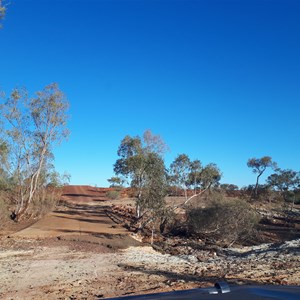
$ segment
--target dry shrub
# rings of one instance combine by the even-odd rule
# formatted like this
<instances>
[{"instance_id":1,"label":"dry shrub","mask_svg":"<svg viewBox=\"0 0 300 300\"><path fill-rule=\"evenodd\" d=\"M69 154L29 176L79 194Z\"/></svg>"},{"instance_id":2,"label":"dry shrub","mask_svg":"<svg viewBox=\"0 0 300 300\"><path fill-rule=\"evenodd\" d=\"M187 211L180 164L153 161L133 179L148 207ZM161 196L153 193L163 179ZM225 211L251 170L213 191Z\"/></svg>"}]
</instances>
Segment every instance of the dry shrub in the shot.
<instances>
[{"instance_id":1,"label":"dry shrub","mask_svg":"<svg viewBox=\"0 0 300 300\"><path fill-rule=\"evenodd\" d=\"M10 219L9 218L10 213L9 212L9 208L7 203L5 199L6 199L6 194L4 192L0 191L0 227L1 227L7 223Z\"/></svg>"},{"instance_id":2,"label":"dry shrub","mask_svg":"<svg viewBox=\"0 0 300 300\"><path fill-rule=\"evenodd\" d=\"M46 187L48 188L42 188L36 192L27 210L22 219L37 219L52 211L55 207L62 194L62 188ZM19 196L16 187L15 189L11 188L6 190L0 190L0 227L4 227L7 223L12 221L11 216L16 207L16 200Z\"/></svg>"},{"instance_id":3,"label":"dry shrub","mask_svg":"<svg viewBox=\"0 0 300 300\"><path fill-rule=\"evenodd\" d=\"M212 200L207 207L203 208L198 207L196 208L190 208L187 212L187 219L188 229L190 233L204 239L208 239L228 246L236 242L240 242L244 241L251 236L254 231L255 226L258 224L259 220L258 216L248 203L242 200L236 199L232 200Z\"/></svg>"},{"instance_id":4,"label":"dry shrub","mask_svg":"<svg viewBox=\"0 0 300 300\"><path fill-rule=\"evenodd\" d=\"M39 191L35 196L30 207L28 213L32 216L30 217L38 218L43 216L50 212L54 209L62 194L62 189L60 188L44 188Z\"/></svg>"},{"instance_id":5,"label":"dry shrub","mask_svg":"<svg viewBox=\"0 0 300 300\"><path fill-rule=\"evenodd\" d=\"M108 191L106 194L106 195L109 199L114 200L119 198L121 193L119 192L121 191L114 190L110 190L112 191Z\"/></svg>"}]
</instances>

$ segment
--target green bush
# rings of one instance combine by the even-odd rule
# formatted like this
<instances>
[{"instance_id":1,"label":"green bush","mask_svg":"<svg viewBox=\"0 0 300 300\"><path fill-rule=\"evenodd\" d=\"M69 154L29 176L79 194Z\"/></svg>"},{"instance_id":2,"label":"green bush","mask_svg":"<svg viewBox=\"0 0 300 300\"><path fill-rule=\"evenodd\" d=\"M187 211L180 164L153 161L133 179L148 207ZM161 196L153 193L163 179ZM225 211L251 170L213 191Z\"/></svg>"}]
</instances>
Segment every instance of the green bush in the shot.
<instances>
[{"instance_id":1,"label":"green bush","mask_svg":"<svg viewBox=\"0 0 300 300\"><path fill-rule=\"evenodd\" d=\"M112 200L118 199L120 196L120 192L116 190L111 190L113 191L108 191L106 194L107 197Z\"/></svg>"},{"instance_id":2,"label":"green bush","mask_svg":"<svg viewBox=\"0 0 300 300\"><path fill-rule=\"evenodd\" d=\"M300 193L298 192L290 191L286 191L283 196L285 201L285 202L289 203L300 204Z\"/></svg>"},{"instance_id":3,"label":"green bush","mask_svg":"<svg viewBox=\"0 0 300 300\"><path fill-rule=\"evenodd\" d=\"M242 200L237 199L233 200L223 200L211 201L207 207L203 208L198 207L194 208L190 208L187 212L187 223L189 232L202 238L210 239L225 245L229 245L237 241L241 241L247 239L253 233L255 226L259 223L259 218L249 204Z\"/></svg>"}]
</instances>

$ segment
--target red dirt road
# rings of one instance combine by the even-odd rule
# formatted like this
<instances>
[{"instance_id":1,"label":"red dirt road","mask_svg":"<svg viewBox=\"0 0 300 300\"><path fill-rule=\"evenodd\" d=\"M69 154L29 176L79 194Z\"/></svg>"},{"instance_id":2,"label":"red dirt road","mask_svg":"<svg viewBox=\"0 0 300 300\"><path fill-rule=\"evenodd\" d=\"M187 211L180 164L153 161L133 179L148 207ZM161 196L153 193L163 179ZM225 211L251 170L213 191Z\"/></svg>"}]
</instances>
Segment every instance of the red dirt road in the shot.
<instances>
[{"instance_id":1,"label":"red dirt road","mask_svg":"<svg viewBox=\"0 0 300 300\"><path fill-rule=\"evenodd\" d=\"M14 234L14 236L32 238L60 237L62 236L73 235L110 234L129 234L126 230L119 225L114 223L108 216L106 212L109 207L107 207L104 189L89 187L91 186L67 186L64 190L64 194L61 199L65 202L65 205L60 207L31 226Z\"/></svg>"}]
</instances>

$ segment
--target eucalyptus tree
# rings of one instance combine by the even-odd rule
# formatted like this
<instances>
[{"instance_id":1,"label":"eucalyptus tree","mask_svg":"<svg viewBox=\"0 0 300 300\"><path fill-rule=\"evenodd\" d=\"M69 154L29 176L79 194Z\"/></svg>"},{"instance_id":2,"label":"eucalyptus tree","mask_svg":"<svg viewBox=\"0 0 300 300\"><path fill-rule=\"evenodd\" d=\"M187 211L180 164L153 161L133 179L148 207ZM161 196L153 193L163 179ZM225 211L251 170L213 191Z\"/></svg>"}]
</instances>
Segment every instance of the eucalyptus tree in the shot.
<instances>
[{"instance_id":1,"label":"eucalyptus tree","mask_svg":"<svg viewBox=\"0 0 300 300\"><path fill-rule=\"evenodd\" d=\"M124 183L124 180L122 178L115 176L112 177L106 180L110 183L110 187L113 188L122 188Z\"/></svg>"},{"instance_id":2,"label":"eucalyptus tree","mask_svg":"<svg viewBox=\"0 0 300 300\"><path fill-rule=\"evenodd\" d=\"M185 197L187 200L187 191L189 183L188 183L191 172L191 161L187 154L179 154L170 165L170 178L172 178L172 183L178 188L184 191Z\"/></svg>"},{"instance_id":3,"label":"eucalyptus tree","mask_svg":"<svg viewBox=\"0 0 300 300\"><path fill-rule=\"evenodd\" d=\"M192 199L201 195L212 187L218 185L219 182L222 176L222 174L220 170L217 165L213 163L209 163L209 164L203 167L201 171L198 175L197 183L199 188L194 194L185 200L184 205L188 203Z\"/></svg>"},{"instance_id":4,"label":"eucalyptus tree","mask_svg":"<svg viewBox=\"0 0 300 300\"><path fill-rule=\"evenodd\" d=\"M220 187L222 190L232 192L232 191L236 191L240 188L236 185L234 184L228 184L224 183L226 184L221 184Z\"/></svg>"},{"instance_id":5,"label":"eucalyptus tree","mask_svg":"<svg viewBox=\"0 0 300 300\"><path fill-rule=\"evenodd\" d=\"M188 179L189 186L193 188L194 192L194 194L196 194L201 180L201 174L203 170L203 168L200 160L193 160L195 161L191 161L190 166L189 181Z\"/></svg>"},{"instance_id":6,"label":"eucalyptus tree","mask_svg":"<svg viewBox=\"0 0 300 300\"><path fill-rule=\"evenodd\" d=\"M284 170L280 169L276 169L276 173L270 175L267 179L267 183L271 186L273 187L280 192L284 200L287 200L288 196L290 193L294 193L295 190L300 188L300 173L289 169Z\"/></svg>"},{"instance_id":7,"label":"eucalyptus tree","mask_svg":"<svg viewBox=\"0 0 300 300\"><path fill-rule=\"evenodd\" d=\"M41 91L37 92L34 97L29 97L26 89L15 88L0 107L0 114L3 121L3 138L8 148L8 162L7 171L9 172L17 190L15 202L16 206L13 215L18 217L25 213L29 206L36 192L40 188L42 175L45 171L53 158L53 148L67 137L69 133L67 129L68 110L69 104L65 96L60 90L57 84L54 83L47 86Z\"/></svg>"},{"instance_id":8,"label":"eucalyptus tree","mask_svg":"<svg viewBox=\"0 0 300 300\"><path fill-rule=\"evenodd\" d=\"M140 205L143 211L143 214L147 215L146 220L141 224L140 228L143 228L147 223L152 223L152 234L153 234L155 225L159 225L161 227L162 223L167 223L167 217L165 214L167 209L165 200L167 183L166 180L166 172L164 162L162 158L156 153L151 152L147 154L148 167L145 173L143 192L140 199Z\"/></svg>"},{"instance_id":9,"label":"eucalyptus tree","mask_svg":"<svg viewBox=\"0 0 300 300\"><path fill-rule=\"evenodd\" d=\"M126 178L131 187L133 187L136 191L136 215L140 219L142 211L149 209L150 207L154 208L156 204L162 205L163 203L161 196L165 190L165 180L166 176L163 155L166 147L162 139L157 135L153 135L148 129L144 134L143 139L138 136L132 137L128 135L122 140L117 153L119 157L114 165L114 171L117 176L120 175Z\"/></svg>"},{"instance_id":10,"label":"eucalyptus tree","mask_svg":"<svg viewBox=\"0 0 300 300\"><path fill-rule=\"evenodd\" d=\"M261 158L252 158L248 160L247 165L250 168L252 168L253 173L257 174L256 182L254 190L255 197L257 197L258 193L259 180L261 176L265 171L268 168L276 169L277 165L277 163L273 161L271 157L267 156L265 156Z\"/></svg>"},{"instance_id":11,"label":"eucalyptus tree","mask_svg":"<svg viewBox=\"0 0 300 300\"><path fill-rule=\"evenodd\" d=\"M183 204L184 205L194 198L202 194L220 181L222 175L220 170L216 164L211 163L203 167L200 160L191 161L187 154L179 154L175 159L170 166L170 174L169 178L171 178L173 184L180 189L184 190L185 196L185 200ZM193 187L194 191L193 195L189 197L187 192L189 187Z\"/></svg>"}]
</instances>

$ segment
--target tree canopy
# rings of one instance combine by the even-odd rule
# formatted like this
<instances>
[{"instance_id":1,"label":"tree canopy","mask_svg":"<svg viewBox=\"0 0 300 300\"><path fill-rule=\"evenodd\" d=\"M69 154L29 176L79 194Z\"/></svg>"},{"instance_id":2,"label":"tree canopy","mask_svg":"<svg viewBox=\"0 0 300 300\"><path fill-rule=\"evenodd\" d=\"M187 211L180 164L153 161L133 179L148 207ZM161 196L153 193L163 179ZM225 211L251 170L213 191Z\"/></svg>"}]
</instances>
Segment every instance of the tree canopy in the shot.
<instances>
[{"instance_id":1,"label":"tree canopy","mask_svg":"<svg viewBox=\"0 0 300 300\"><path fill-rule=\"evenodd\" d=\"M212 186L216 184L220 181L222 175L219 169L216 164L211 163L205 166L201 164L200 160L191 161L187 154L179 154L171 164L170 167L169 181L171 185L175 185L178 189L183 189L185 194L185 200L184 204L188 203L193 198L202 194ZM195 193L192 196L188 197L187 190L192 187Z\"/></svg>"},{"instance_id":2,"label":"tree canopy","mask_svg":"<svg viewBox=\"0 0 300 300\"><path fill-rule=\"evenodd\" d=\"M166 147L162 139L158 136L152 134L149 130L144 133L143 140L138 136L135 137L127 136L122 140L118 150L118 154L119 158L114 165L114 170L115 174L125 177L132 188L136 189L137 193L136 207L137 217L140 217L142 210L149 208L154 209L159 203L162 204L165 187L165 169L163 155Z\"/></svg>"},{"instance_id":3,"label":"tree canopy","mask_svg":"<svg viewBox=\"0 0 300 300\"><path fill-rule=\"evenodd\" d=\"M292 170L288 169L283 170L278 168L275 173L270 175L267 179L267 184L272 187L278 190L281 194L284 200L287 200L288 195L289 195L295 191L295 190L300 188L300 173Z\"/></svg>"}]
</instances>

